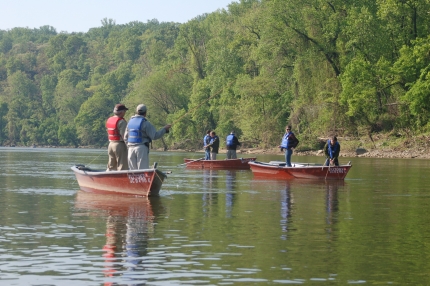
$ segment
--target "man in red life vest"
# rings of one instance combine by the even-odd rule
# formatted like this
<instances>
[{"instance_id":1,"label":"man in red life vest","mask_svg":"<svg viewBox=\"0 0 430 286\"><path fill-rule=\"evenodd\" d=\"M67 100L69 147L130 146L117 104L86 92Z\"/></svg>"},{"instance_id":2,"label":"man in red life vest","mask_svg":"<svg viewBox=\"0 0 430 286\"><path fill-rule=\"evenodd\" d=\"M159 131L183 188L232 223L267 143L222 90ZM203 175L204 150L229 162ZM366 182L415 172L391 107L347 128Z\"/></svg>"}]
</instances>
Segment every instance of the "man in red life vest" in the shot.
<instances>
[{"instance_id":1,"label":"man in red life vest","mask_svg":"<svg viewBox=\"0 0 430 286\"><path fill-rule=\"evenodd\" d=\"M109 159L107 167L108 171L113 171L128 170L128 154L127 147L124 141L124 136L127 125L126 121L123 117L128 109L122 104L116 104L114 110L114 115L107 120L106 125L107 130L108 134L109 143L108 150Z\"/></svg>"}]
</instances>

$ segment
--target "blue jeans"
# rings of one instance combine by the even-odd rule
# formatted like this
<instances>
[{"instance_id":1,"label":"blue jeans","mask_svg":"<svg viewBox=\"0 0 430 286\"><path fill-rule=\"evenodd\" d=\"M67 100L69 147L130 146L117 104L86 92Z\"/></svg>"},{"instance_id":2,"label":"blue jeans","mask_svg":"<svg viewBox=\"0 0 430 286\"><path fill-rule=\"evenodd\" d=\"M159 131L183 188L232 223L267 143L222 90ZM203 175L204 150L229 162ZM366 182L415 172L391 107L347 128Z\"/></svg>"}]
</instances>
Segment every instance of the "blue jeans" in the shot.
<instances>
[{"instance_id":1,"label":"blue jeans","mask_svg":"<svg viewBox=\"0 0 430 286\"><path fill-rule=\"evenodd\" d=\"M292 149L286 149L285 154L286 166L290 167L292 166L291 163L291 158L293 151Z\"/></svg>"},{"instance_id":2,"label":"blue jeans","mask_svg":"<svg viewBox=\"0 0 430 286\"><path fill-rule=\"evenodd\" d=\"M205 150L205 159L203 160L210 160L210 149L209 148Z\"/></svg>"}]
</instances>

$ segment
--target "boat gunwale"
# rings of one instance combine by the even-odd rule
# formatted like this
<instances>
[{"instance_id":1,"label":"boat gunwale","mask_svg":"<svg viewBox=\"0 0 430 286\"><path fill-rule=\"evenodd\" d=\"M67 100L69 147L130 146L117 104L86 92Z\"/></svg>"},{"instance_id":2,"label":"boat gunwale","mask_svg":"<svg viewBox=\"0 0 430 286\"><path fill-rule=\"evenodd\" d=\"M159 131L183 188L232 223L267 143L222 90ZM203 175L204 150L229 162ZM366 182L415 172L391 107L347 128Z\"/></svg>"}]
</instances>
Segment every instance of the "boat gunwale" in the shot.
<instances>
[{"instance_id":1,"label":"boat gunwale","mask_svg":"<svg viewBox=\"0 0 430 286\"><path fill-rule=\"evenodd\" d=\"M256 159L256 157L252 157L248 158L244 158L228 159L227 158L219 160L205 160L199 159L193 160L195 159L184 158L184 162L188 164L196 162L215 162L215 163L219 162L236 161L240 160L241 161L254 162ZM190 161L187 161L188 160Z\"/></svg>"},{"instance_id":2,"label":"boat gunwale","mask_svg":"<svg viewBox=\"0 0 430 286\"><path fill-rule=\"evenodd\" d=\"M151 173L155 172L160 173L167 177L167 175L163 172L157 169L147 169L129 170L113 171L99 170L95 170L88 167L85 167L89 169L90 170L80 170L76 165L71 167L72 170L77 173L84 175L91 175L95 176L102 175L115 175L126 174L147 173Z\"/></svg>"},{"instance_id":3,"label":"boat gunwale","mask_svg":"<svg viewBox=\"0 0 430 286\"><path fill-rule=\"evenodd\" d=\"M273 164L263 162L253 161L255 162L250 162L248 163L252 166L262 166L271 168L282 169L295 169L304 168L308 169L317 168L315 169L322 168L320 169L329 168L338 168L342 167L343 168L347 167L348 168L352 167L352 165L347 164L335 166L314 165L304 165L308 163L294 163L296 164L294 165L300 165L298 166L290 166L292 167ZM311 163L309 163L309 164L313 164Z\"/></svg>"}]
</instances>

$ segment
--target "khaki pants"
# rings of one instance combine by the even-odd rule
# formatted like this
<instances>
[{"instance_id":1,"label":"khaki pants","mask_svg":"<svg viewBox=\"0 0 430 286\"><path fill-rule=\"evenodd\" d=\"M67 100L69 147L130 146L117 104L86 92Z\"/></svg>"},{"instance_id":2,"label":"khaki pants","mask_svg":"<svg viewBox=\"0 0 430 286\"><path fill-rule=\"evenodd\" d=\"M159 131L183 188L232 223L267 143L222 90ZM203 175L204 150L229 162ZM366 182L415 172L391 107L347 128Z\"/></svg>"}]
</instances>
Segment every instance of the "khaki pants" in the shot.
<instances>
[{"instance_id":1,"label":"khaki pants","mask_svg":"<svg viewBox=\"0 0 430 286\"><path fill-rule=\"evenodd\" d=\"M217 153L212 152L210 153L211 155L211 160L216 160Z\"/></svg>"},{"instance_id":2,"label":"khaki pants","mask_svg":"<svg viewBox=\"0 0 430 286\"><path fill-rule=\"evenodd\" d=\"M129 168L130 170L145 169L149 169L149 149L146 145L142 144L142 145L129 146L128 151L128 162Z\"/></svg>"},{"instance_id":3,"label":"khaki pants","mask_svg":"<svg viewBox=\"0 0 430 286\"><path fill-rule=\"evenodd\" d=\"M109 171L113 171L128 170L127 153L127 148L126 144L122 141L111 141L108 146L108 151L109 159L107 167L108 172Z\"/></svg>"}]
</instances>

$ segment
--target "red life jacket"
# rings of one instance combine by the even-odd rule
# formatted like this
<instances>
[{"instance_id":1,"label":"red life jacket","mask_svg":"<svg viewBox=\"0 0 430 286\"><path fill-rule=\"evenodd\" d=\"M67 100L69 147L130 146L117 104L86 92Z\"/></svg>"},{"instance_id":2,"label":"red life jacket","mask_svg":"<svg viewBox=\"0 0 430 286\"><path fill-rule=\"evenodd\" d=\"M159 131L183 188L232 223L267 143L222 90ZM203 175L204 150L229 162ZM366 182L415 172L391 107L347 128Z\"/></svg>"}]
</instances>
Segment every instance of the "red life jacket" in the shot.
<instances>
[{"instance_id":1,"label":"red life jacket","mask_svg":"<svg viewBox=\"0 0 430 286\"><path fill-rule=\"evenodd\" d=\"M117 126L119 121L125 119L116 116L112 116L107 120L106 125L108 135L108 139L112 141L120 141L124 139L121 136L120 131Z\"/></svg>"}]
</instances>

